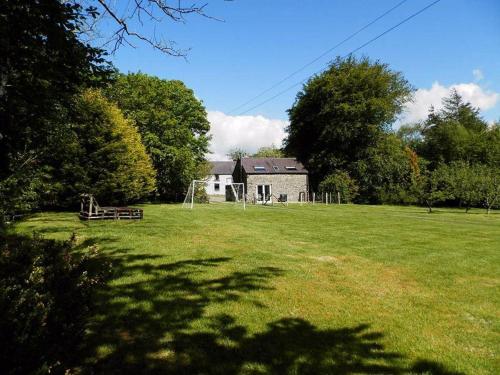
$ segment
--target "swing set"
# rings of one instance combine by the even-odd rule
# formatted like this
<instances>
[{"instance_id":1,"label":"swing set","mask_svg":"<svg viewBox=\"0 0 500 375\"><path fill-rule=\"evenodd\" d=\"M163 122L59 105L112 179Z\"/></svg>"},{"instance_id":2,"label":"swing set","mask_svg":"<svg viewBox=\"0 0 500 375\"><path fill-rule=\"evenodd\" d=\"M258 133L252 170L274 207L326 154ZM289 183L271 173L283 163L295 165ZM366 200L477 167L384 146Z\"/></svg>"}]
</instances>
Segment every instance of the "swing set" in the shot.
<instances>
[{"instance_id":1,"label":"swing set","mask_svg":"<svg viewBox=\"0 0 500 375\"><path fill-rule=\"evenodd\" d=\"M117 220L124 219L143 219L143 210L139 208L129 207L116 207L112 206L108 207L101 207L95 198L92 194L81 194L81 208L79 216L81 220L96 220L113 219Z\"/></svg>"}]
</instances>

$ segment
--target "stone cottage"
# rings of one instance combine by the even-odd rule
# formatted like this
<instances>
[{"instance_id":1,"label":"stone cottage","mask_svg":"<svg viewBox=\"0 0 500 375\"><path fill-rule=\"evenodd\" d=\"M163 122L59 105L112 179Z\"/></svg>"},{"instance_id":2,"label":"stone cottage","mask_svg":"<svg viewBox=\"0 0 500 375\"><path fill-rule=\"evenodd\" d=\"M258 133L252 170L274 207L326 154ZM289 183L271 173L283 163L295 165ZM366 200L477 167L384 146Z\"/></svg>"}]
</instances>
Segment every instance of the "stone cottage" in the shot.
<instances>
[{"instance_id":1,"label":"stone cottage","mask_svg":"<svg viewBox=\"0 0 500 375\"><path fill-rule=\"evenodd\" d=\"M244 183L247 196L249 200L258 203L265 203L271 200L285 199L289 202L297 202L300 200L305 200L308 190L308 173L304 166L294 158L271 158L243 158L237 161L233 173L233 181Z\"/></svg>"}]
</instances>

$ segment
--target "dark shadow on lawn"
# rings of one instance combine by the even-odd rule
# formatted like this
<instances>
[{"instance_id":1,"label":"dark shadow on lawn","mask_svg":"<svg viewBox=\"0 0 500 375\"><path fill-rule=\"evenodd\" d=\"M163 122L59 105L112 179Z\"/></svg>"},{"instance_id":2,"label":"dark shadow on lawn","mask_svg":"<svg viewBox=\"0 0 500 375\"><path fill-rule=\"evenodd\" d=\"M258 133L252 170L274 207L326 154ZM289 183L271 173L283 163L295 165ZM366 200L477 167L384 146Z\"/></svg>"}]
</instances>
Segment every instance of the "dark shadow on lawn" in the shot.
<instances>
[{"instance_id":1,"label":"dark shadow on lawn","mask_svg":"<svg viewBox=\"0 0 500 375\"><path fill-rule=\"evenodd\" d=\"M334 329L320 329L306 320L294 318L283 318L267 324L264 331L253 333L246 327L237 323L237 317L226 314L211 316L208 308L213 304L222 304L234 301L253 304L255 308L266 308L259 302L250 298L253 291L270 289L269 281L284 274L281 269L270 267L259 267L247 272L234 272L221 274L207 273L210 269L219 268L232 260L226 257L190 260L161 264L159 255L133 255L121 250L112 254L114 278L99 297L99 308L91 326L86 345L86 365L83 372L113 374L165 373L172 374L292 374L406 373L451 374L440 364L428 361L419 361L410 370L401 355L387 351L381 343L382 333L374 331L367 325Z\"/></svg>"}]
</instances>

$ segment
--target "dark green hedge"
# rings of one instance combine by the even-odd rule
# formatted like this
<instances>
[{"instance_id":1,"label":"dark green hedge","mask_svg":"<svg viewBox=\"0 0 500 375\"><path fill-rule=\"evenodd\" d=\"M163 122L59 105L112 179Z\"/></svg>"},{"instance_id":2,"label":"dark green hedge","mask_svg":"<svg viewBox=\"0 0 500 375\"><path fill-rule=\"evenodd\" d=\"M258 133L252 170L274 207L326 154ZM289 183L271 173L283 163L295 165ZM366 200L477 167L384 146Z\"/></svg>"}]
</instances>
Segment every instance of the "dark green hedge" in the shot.
<instances>
[{"instance_id":1,"label":"dark green hedge","mask_svg":"<svg viewBox=\"0 0 500 375\"><path fill-rule=\"evenodd\" d=\"M38 235L30 236L0 235L0 335L1 339L0 352L0 374L62 373L74 366L91 308L94 291L102 284L109 269L109 264L100 259L96 247L83 251L76 251L74 237L64 242L44 239Z\"/></svg>"}]
</instances>

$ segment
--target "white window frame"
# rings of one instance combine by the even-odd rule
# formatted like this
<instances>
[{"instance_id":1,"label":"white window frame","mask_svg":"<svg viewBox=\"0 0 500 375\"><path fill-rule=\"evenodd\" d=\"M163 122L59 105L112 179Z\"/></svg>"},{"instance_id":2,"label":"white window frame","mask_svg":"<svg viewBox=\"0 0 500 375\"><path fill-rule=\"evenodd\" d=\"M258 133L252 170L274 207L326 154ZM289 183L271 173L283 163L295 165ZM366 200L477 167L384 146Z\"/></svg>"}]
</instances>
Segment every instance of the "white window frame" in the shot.
<instances>
[{"instance_id":1,"label":"white window frame","mask_svg":"<svg viewBox=\"0 0 500 375\"><path fill-rule=\"evenodd\" d=\"M265 190L265 186L269 186L269 195L272 202L272 184L267 184L263 183L265 184L256 184L255 189L255 191L256 203L260 204L264 204L270 202L265 200ZM258 188L259 186L263 186L264 187L263 189L264 193L263 196L264 199L260 200L259 201L259 197Z\"/></svg>"}]
</instances>

